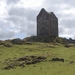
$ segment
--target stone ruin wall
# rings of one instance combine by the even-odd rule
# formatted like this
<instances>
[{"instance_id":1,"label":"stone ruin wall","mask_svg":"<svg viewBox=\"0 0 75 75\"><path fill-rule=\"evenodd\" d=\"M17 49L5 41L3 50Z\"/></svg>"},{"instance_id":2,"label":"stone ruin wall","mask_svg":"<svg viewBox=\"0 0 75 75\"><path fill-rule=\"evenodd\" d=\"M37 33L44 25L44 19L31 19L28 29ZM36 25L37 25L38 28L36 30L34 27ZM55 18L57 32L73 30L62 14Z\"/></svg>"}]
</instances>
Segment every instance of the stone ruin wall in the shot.
<instances>
[{"instance_id":1,"label":"stone ruin wall","mask_svg":"<svg viewBox=\"0 0 75 75\"><path fill-rule=\"evenodd\" d=\"M38 28L37 26L37 32L38 36L48 36L49 34L49 28L48 15L44 13L41 15L40 14L40 18L39 16L37 20L37 24Z\"/></svg>"},{"instance_id":2,"label":"stone ruin wall","mask_svg":"<svg viewBox=\"0 0 75 75\"><path fill-rule=\"evenodd\" d=\"M57 17L52 14L47 14L47 12L41 12L41 13L37 18L37 36L58 36L58 21Z\"/></svg>"},{"instance_id":3,"label":"stone ruin wall","mask_svg":"<svg viewBox=\"0 0 75 75\"><path fill-rule=\"evenodd\" d=\"M50 31L50 36L58 36L58 19L54 17L50 16L50 20L49 18L50 24L49 23L50 27L49 33Z\"/></svg>"}]
</instances>

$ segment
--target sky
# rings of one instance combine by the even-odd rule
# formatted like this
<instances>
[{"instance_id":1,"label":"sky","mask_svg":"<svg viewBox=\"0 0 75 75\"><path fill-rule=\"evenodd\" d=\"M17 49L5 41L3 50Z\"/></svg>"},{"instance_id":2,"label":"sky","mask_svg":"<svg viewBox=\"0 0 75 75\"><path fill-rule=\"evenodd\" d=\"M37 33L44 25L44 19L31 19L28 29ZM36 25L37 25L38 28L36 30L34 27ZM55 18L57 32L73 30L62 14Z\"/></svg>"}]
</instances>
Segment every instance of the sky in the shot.
<instances>
[{"instance_id":1,"label":"sky","mask_svg":"<svg viewBox=\"0 0 75 75\"><path fill-rule=\"evenodd\" d=\"M71 38L75 39L75 0L0 0L0 39L6 39L21 38L21 39L29 36L36 36L37 34L37 23L36 18L42 8L46 8L44 9L48 12L52 12L50 11L54 12L54 13L58 18L59 35L59 37L70 38Z\"/></svg>"}]
</instances>

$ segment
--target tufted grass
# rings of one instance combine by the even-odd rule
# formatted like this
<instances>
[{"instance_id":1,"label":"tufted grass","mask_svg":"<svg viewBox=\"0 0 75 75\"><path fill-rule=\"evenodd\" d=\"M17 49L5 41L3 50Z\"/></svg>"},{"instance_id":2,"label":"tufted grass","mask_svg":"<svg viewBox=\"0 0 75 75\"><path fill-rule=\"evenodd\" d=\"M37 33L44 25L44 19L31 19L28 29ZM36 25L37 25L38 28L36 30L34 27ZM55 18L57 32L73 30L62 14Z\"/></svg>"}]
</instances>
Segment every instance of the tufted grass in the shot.
<instances>
[{"instance_id":1,"label":"tufted grass","mask_svg":"<svg viewBox=\"0 0 75 75\"><path fill-rule=\"evenodd\" d=\"M37 42L33 43L30 45L13 45L13 47L6 47L2 45L0 45L0 70L0 75L75 75L75 49L74 45L73 47L66 48L64 45L60 44L43 43L42 43ZM20 57L26 56L30 56L31 55L43 55L47 57L47 60L44 62L36 63L38 64L25 65L25 67L16 67L13 69L7 70L1 69L2 68L5 66L6 66L6 61L10 60L8 59L14 60ZM53 57L64 58L65 61L64 62L56 61L57 62L50 61ZM70 62L74 61L73 62L73 63Z\"/></svg>"}]
</instances>

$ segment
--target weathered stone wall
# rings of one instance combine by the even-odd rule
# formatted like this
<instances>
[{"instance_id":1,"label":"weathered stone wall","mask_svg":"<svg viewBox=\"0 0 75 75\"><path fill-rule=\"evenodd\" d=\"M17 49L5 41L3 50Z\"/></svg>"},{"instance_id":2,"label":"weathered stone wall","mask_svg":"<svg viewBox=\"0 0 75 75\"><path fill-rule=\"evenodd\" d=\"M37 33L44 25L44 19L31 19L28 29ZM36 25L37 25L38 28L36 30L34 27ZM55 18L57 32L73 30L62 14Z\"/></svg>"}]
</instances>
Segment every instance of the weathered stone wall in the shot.
<instances>
[{"instance_id":1,"label":"weathered stone wall","mask_svg":"<svg viewBox=\"0 0 75 75\"><path fill-rule=\"evenodd\" d=\"M50 25L49 23L50 27L49 25L50 28L49 33L50 31L50 36L58 36L58 19L55 17L51 15L50 14L50 19L49 17Z\"/></svg>"},{"instance_id":2,"label":"weathered stone wall","mask_svg":"<svg viewBox=\"0 0 75 75\"><path fill-rule=\"evenodd\" d=\"M55 16L53 12L50 13L46 12L43 8L37 17L37 36L58 36L58 20L56 16Z\"/></svg>"},{"instance_id":3,"label":"weathered stone wall","mask_svg":"<svg viewBox=\"0 0 75 75\"><path fill-rule=\"evenodd\" d=\"M40 15L41 16L37 17L37 35L40 36L48 36L49 35L48 31L49 33L48 29L49 31L48 27L49 29L48 25L49 27L48 20L48 14L47 16L46 11L43 10Z\"/></svg>"}]
</instances>

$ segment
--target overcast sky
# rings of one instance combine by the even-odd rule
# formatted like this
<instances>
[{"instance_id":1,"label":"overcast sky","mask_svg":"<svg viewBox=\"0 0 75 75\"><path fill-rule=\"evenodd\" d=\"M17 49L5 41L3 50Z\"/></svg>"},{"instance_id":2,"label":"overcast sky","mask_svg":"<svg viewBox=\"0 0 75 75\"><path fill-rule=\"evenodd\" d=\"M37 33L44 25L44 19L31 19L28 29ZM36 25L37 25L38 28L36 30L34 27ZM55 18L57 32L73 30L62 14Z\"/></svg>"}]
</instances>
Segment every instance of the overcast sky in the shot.
<instances>
[{"instance_id":1,"label":"overcast sky","mask_svg":"<svg viewBox=\"0 0 75 75\"><path fill-rule=\"evenodd\" d=\"M37 32L36 27L37 25L36 20L36 16L37 16L41 9L41 8L45 8L46 10L46 11L50 12L53 11L58 18L59 20L59 36L62 37L71 38L69 37L74 38L75 38L75 0L0 0L0 39L4 39L19 38L24 38L28 36L31 36L36 35L36 30Z\"/></svg>"}]
</instances>

